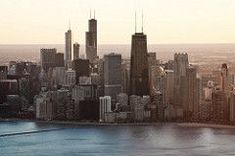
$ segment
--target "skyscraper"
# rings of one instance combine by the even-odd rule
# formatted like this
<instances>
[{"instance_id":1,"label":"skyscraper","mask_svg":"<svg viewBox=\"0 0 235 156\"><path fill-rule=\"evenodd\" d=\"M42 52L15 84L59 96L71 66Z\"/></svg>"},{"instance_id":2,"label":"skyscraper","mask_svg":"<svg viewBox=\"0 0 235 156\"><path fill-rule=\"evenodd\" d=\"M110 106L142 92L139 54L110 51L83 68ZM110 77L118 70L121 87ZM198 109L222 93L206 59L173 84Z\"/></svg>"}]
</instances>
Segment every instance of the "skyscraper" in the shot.
<instances>
[{"instance_id":1,"label":"skyscraper","mask_svg":"<svg viewBox=\"0 0 235 156\"><path fill-rule=\"evenodd\" d=\"M229 72L227 65L228 64L223 63L225 64L222 64L221 71L221 90L227 92L227 94L230 90L231 92L231 88L230 86L231 82Z\"/></svg>"},{"instance_id":2,"label":"skyscraper","mask_svg":"<svg viewBox=\"0 0 235 156\"><path fill-rule=\"evenodd\" d=\"M105 55L104 58L104 82L105 96L111 96L112 99L116 99L116 96L120 93L122 88L121 83L122 79L121 74L121 55L119 54L110 53L112 54Z\"/></svg>"},{"instance_id":3,"label":"skyscraper","mask_svg":"<svg viewBox=\"0 0 235 156\"><path fill-rule=\"evenodd\" d=\"M175 105L181 107L182 109L182 104L180 100L181 96L180 95L181 82L182 82L181 80L183 76L186 76L186 70L188 67L189 66L188 55L187 53L176 53L174 56L174 63L173 67L174 71L174 99L175 99L174 103Z\"/></svg>"},{"instance_id":4,"label":"skyscraper","mask_svg":"<svg viewBox=\"0 0 235 156\"><path fill-rule=\"evenodd\" d=\"M105 114L108 113L112 112L111 107L111 97L109 96L103 96L105 97L100 97L100 114L99 112L100 116L100 122L105 122Z\"/></svg>"},{"instance_id":5,"label":"skyscraper","mask_svg":"<svg viewBox=\"0 0 235 156\"><path fill-rule=\"evenodd\" d=\"M89 60L83 59L77 59L73 61L73 70L75 70L76 74L76 82L78 85L79 81L79 77L84 76L88 76L86 77L90 76Z\"/></svg>"},{"instance_id":6,"label":"skyscraper","mask_svg":"<svg viewBox=\"0 0 235 156\"><path fill-rule=\"evenodd\" d=\"M65 33L65 65L67 69L70 68L71 68L72 53L72 33L70 29Z\"/></svg>"},{"instance_id":7,"label":"skyscraper","mask_svg":"<svg viewBox=\"0 0 235 156\"><path fill-rule=\"evenodd\" d=\"M41 49L40 52L41 50L41 55L40 60L41 58L40 62L41 60L41 65L42 69L46 71L46 72L50 69L48 68L52 68L55 67L56 63L56 49Z\"/></svg>"},{"instance_id":8,"label":"skyscraper","mask_svg":"<svg viewBox=\"0 0 235 156\"><path fill-rule=\"evenodd\" d=\"M196 67L190 66L186 69L186 76L182 77L181 84L181 92L182 101L184 109L184 117L186 121L192 120L196 120L198 119L200 114L199 110L200 94L200 80L201 79L197 78L197 71Z\"/></svg>"},{"instance_id":9,"label":"skyscraper","mask_svg":"<svg viewBox=\"0 0 235 156\"><path fill-rule=\"evenodd\" d=\"M58 67L64 67L64 54L62 53L57 53L55 57L55 66Z\"/></svg>"},{"instance_id":10,"label":"skyscraper","mask_svg":"<svg viewBox=\"0 0 235 156\"><path fill-rule=\"evenodd\" d=\"M73 46L73 60L79 59L79 54L80 44L76 43L74 43Z\"/></svg>"},{"instance_id":11,"label":"skyscraper","mask_svg":"<svg viewBox=\"0 0 235 156\"><path fill-rule=\"evenodd\" d=\"M97 57L97 21L94 16L94 18L89 19L89 30L90 31L86 32L86 56L89 61L91 62L89 63L93 63Z\"/></svg>"},{"instance_id":12,"label":"skyscraper","mask_svg":"<svg viewBox=\"0 0 235 156\"><path fill-rule=\"evenodd\" d=\"M132 36L131 55L131 60L130 79L130 95L139 95L137 96L149 95L149 78L148 69L147 50L147 37L143 32L141 33L136 33L133 35Z\"/></svg>"}]
</instances>

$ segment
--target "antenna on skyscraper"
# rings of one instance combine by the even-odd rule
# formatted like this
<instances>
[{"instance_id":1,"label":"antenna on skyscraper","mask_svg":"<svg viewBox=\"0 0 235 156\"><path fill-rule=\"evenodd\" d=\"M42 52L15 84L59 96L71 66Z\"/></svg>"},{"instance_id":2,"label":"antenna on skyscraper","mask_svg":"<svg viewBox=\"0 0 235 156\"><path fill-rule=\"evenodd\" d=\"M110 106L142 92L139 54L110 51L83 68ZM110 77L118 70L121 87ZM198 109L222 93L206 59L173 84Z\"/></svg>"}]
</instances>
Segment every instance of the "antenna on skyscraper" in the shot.
<instances>
[{"instance_id":1,"label":"antenna on skyscraper","mask_svg":"<svg viewBox=\"0 0 235 156\"><path fill-rule=\"evenodd\" d=\"M95 18L95 8L94 10L94 20Z\"/></svg>"},{"instance_id":2,"label":"antenna on skyscraper","mask_svg":"<svg viewBox=\"0 0 235 156\"><path fill-rule=\"evenodd\" d=\"M136 10L135 13L135 34L137 30L137 23L136 14Z\"/></svg>"},{"instance_id":3,"label":"antenna on skyscraper","mask_svg":"<svg viewBox=\"0 0 235 156\"><path fill-rule=\"evenodd\" d=\"M91 7L90 10L90 19L92 18L91 15L92 17L91 12Z\"/></svg>"},{"instance_id":4,"label":"antenna on skyscraper","mask_svg":"<svg viewBox=\"0 0 235 156\"><path fill-rule=\"evenodd\" d=\"M143 24L144 17L143 10L142 11L142 34L143 32L143 28L144 30L143 26L144 27Z\"/></svg>"},{"instance_id":5,"label":"antenna on skyscraper","mask_svg":"<svg viewBox=\"0 0 235 156\"><path fill-rule=\"evenodd\" d=\"M69 30L71 30L71 23L69 18Z\"/></svg>"}]
</instances>

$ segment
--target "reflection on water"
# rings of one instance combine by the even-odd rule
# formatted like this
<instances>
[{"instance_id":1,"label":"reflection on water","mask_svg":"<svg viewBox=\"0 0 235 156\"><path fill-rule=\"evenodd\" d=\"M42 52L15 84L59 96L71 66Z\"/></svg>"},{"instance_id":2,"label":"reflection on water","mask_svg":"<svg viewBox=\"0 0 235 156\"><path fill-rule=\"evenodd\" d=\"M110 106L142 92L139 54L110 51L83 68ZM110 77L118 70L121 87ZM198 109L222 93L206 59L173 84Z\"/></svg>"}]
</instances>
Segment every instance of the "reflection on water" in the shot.
<instances>
[{"instance_id":1,"label":"reflection on water","mask_svg":"<svg viewBox=\"0 0 235 156\"><path fill-rule=\"evenodd\" d=\"M175 124L160 124L157 126L103 126L99 127L95 126L63 126L59 125L37 124L33 122L0 122L0 135L7 133L18 133L26 131L38 131L48 129L61 129L58 131L48 131L41 133L32 133L12 136L0 137L0 156L30 156L28 155L40 156L53 155L60 156L69 155L67 156L84 155L100 155L104 156L115 155L154 155L182 155L180 156L189 155L234 155L235 153L234 145L235 137L235 130L231 129L190 128L180 127Z\"/></svg>"}]
</instances>

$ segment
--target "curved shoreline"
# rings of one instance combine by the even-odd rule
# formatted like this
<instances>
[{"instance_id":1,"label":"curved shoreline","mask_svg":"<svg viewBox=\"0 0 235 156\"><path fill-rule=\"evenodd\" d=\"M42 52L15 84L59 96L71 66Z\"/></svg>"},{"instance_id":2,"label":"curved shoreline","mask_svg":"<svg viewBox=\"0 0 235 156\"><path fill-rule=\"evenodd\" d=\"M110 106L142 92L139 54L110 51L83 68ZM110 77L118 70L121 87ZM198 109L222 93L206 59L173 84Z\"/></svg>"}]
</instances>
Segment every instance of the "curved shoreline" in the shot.
<instances>
[{"instance_id":1,"label":"curved shoreline","mask_svg":"<svg viewBox=\"0 0 235 156\"><path fill-rule=\"evenodd\" d=\"M0 138L3 137L16 136L23 135L34 134L39 133L43 133L47 132L56 131L62 130L65 128L56 128L52 129L48 129L36 130L28 131L18 132L10 133L0 134Z\"/></svg>"}]
</instances>

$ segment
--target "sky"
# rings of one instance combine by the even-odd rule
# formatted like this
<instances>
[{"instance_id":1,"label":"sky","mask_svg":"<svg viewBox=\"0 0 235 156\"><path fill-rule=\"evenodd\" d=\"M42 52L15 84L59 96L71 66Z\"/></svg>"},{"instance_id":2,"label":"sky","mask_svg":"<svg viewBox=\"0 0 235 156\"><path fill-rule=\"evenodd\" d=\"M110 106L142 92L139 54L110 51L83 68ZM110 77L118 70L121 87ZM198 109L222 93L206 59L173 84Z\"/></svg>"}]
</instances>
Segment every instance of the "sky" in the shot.
<instances>
[{"instance_id":1,"label":"sky","mask_svg":"<svg viewBox=\"0 0 235 156\"><path fill-rule=\"evenodd\" d=\"M0 44L64 44L64 32L68 29L70 20L73 37L73 41L82 44L85 42L85 33L88 29L88 20L90 16L90 9L95 9L96 15L98 22L98 44L130 44L131 40L131 36L135 31L135 12L137 12L137 30L141 32L141 15L143 9L144 15L144 32L148 38L148 43L153 44L167 44L190 43L235 43L235 0L0 0Z\"/></svg>"}]
</instances>

